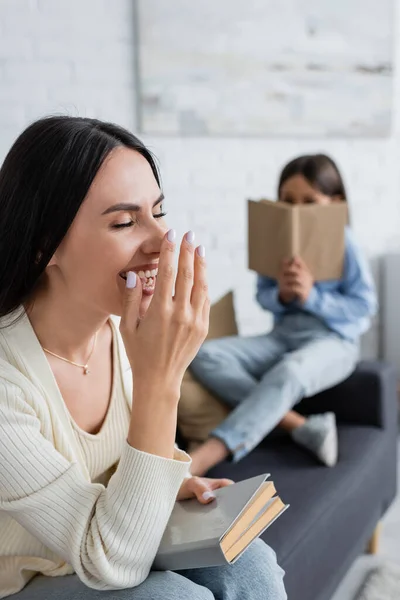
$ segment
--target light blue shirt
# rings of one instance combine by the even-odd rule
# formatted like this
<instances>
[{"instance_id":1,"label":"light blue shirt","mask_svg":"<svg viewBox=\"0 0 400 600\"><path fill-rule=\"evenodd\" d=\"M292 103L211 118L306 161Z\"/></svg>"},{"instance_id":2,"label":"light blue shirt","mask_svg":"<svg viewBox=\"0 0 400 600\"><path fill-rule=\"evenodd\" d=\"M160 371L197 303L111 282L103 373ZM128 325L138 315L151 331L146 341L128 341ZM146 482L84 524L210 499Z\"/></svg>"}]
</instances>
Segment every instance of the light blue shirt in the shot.
<instances>
[{"instance_id":1,"label":"light blue shirt","mask_svg":"<svg viewBox=\"0 0 400 600\"><path fill-rule=\"evenodd\" d=\"M376 314L378 306L376 292L370 269L367 262L355 242L351 230L346 227L345 241L346 245L343 275L340 280L333 280L315 283L307 300L303 305L297 300L287 305L282 304L279 300L278 286L276 280L264 276L258 275L256 298L261 307L272 312L277 322L286 314L297 312L308 312L320 319L333 331L342 337L351 341L357 341L361 335L369 329L372 315Z\"/></svg>"}]
</instances>

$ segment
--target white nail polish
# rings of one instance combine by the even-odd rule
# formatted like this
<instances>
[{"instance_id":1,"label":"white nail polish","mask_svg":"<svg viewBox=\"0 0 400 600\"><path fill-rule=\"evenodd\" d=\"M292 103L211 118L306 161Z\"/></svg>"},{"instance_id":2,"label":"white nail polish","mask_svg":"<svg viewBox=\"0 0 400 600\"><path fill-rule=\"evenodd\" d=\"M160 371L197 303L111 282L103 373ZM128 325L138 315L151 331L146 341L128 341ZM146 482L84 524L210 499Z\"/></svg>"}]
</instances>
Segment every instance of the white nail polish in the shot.
<instances>
[{"instance_id":1,"label":"white nail polish","mask_svg":"<svg viewBox=\"0 0 400 600\"><path fill-rule=\"evenodd\" d=\"M187 231L186 238L187 242L193 245L195 238L195 233L193 231L189 231L188 233Z\"/></svg>"},{"instance_id":2,"label":"white nail polish","mask_svg":"<svg viewBox=\"0 0 400 600\"><path fill-rule=\"evenodd\" d=\"M126 286L128 289L132 289L136 287L137 277L135 272L131 271L129 271L127 275L126 284Z\"/></svg>"},{"instance_id":3,"label":"white nail polish","mask_svg":"<svg viewBox=\"0 0 400 600\"><path fill-rule=\"evenodd\" d=\"M208 500L212 498L213 500L216 497L214 493L210 491L205 491L202 496L204 500Z\"/></svg>"},{"instance_id":4,"label":"white nail polish","mask_svg":"<svg viewBox=\"0 0 400 600\"><path fill-rule=\"evenodd\" d=\"M167 234L167 238L170 242L174 242L176 237L176 231L174 229L170 229Z\"/></svg>"}]
</instances>

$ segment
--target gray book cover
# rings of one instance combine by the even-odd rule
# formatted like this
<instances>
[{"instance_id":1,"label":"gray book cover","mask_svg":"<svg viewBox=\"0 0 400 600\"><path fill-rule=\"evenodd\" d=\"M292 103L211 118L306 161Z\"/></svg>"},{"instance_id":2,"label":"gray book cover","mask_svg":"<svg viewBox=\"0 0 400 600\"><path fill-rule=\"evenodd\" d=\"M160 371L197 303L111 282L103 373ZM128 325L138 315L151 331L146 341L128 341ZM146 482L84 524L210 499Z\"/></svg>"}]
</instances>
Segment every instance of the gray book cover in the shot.
<instances>
[{"instance_id":1,"label":"gray book cover","mask_svg":"<svg viewBox=\"0 0 400 600\"><path fill-rule=\"evenodd\" d=\"M154 563L152 568L160 570L178 570L221 565L228 563L220 547L220 540L241 514L250 501L269 475L263 474L214 491L217 499L207 505L200 504L196 498L176 503L165 531Z\"/></svg>"}]
</instances>

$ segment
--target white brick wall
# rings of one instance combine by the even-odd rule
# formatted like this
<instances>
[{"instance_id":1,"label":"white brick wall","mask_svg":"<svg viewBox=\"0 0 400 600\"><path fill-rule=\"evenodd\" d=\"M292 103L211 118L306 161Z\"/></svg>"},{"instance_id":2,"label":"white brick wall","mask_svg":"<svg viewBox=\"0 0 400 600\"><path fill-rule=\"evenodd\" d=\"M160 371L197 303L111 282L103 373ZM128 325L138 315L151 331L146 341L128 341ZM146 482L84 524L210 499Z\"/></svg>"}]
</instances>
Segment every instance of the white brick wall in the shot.
<instances>
[{"instance_id":1,"label":"white brick wall","mask_svg":"<svg viewBox=\"0 0 400 600\"><path fill-rule=\"evenodd\" d=\"M190 228L195 230L198 238L207 246L212 297L216 298L229 288L235 288L240 327L243 333L259 332L269 325L270 319L254 303L254 275L246 270L246 197L273 196L279 171L287 160L300 153L322 151L331 154L338 162L344 174L350 197L353 223L358 239L375 263L384 252L400 250L400 111L396 111L393 137L385 140L211 139L146 137L146 141L159 158L168 203L170 223L181 233ZM134 31L132 0L0 0L0 162L19 132L33 119L48 113L65 113L113 120L135 131ZM364 355L375 356L380 348L377 323L364 342ZM395 108L399 99L400 77L396 77Z\"/></svg>"}]
</instances>

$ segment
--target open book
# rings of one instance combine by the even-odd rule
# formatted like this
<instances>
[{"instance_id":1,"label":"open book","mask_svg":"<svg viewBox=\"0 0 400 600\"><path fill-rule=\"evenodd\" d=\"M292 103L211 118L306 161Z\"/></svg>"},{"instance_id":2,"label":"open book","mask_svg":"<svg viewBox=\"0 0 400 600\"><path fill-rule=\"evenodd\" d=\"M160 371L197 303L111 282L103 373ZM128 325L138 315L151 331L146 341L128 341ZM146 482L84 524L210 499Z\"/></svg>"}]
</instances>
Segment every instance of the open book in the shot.
<instances>
[{"instance_id":1,"label":"open book","mask_svg":"<svg viewBox=\"0 0 400 600\"><path fill-rule=\"evenodd\" d=\"M217 497L210 504L202 505L195 499L181 501L176 503L160 545L153 567L160 570L177 570L215 566L235 562L256 538L267 528L288 508L277 495L273 482L266 481L269 475L264 474L214 491Z\"/></svg>"},{"instance_id":2,"label":"open book","mask_svg":"<svg viewBox=\"0 0 400 600\"><path fill-rule=\"evenodd\" d=\"M313 204L293 205L282 202L274 202L266 200L255 201L249 200L248 205L248 230L249 268L262 275L277 279L280 268L283 260L299 256L305 261L316 281L342 278L345 248L345 228L348 218L347 206L345 202L333 203L325 206Z\"/></svg>"}]
</instances>

